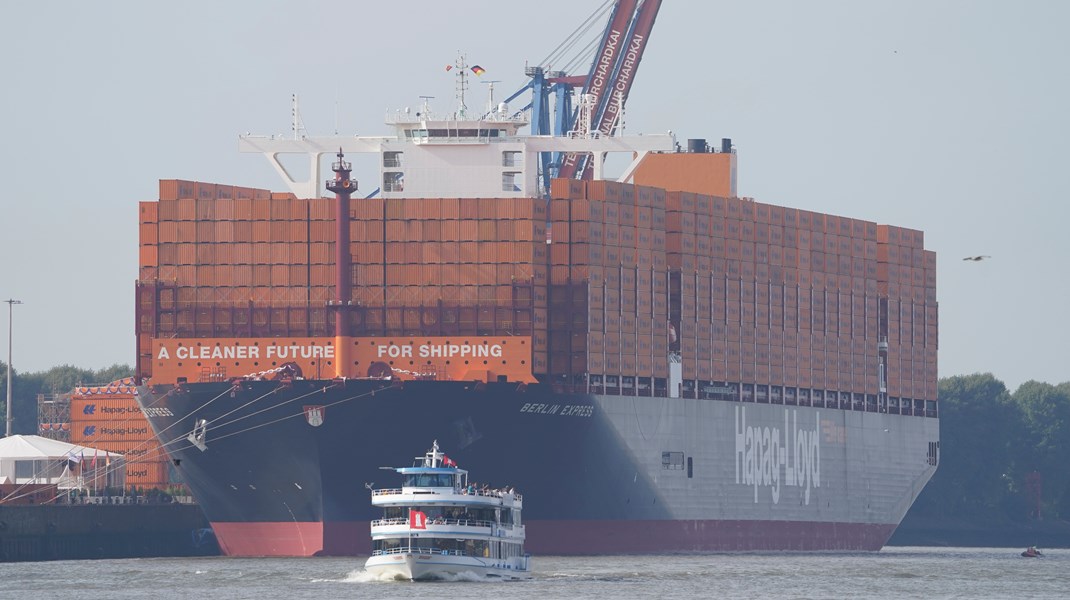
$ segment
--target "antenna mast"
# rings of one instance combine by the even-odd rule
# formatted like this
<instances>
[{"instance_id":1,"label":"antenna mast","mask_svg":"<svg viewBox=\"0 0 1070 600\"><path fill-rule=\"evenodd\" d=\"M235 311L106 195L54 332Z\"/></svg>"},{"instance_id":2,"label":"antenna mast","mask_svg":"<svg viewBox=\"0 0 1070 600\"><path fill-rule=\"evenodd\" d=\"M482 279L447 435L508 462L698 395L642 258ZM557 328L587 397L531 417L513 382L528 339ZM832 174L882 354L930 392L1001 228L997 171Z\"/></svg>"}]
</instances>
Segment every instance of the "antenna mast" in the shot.
<instances>
[{"instance_id":1,"label":"antenna mast","mask_svg":"<svg viewBox=\"0 0 1070 600\"><path fill-rule=\"evenodd\" d=\"M298 140L307 136L307 131L304 126L300 115L298 94L292 94L292 123L293 139Z\"/></svg>"},{"instance_id":2,"label":"antenna mast","mask_svg":"<svg viewBox=\"0 0 1070 600\"><path fill-rule=\"evenodd\" d=\"M458 72L456 83L456 99L458 103L458 111L457 115L459 119L465 119L467 115L467 107L465 101L465 94L467 87L467 72L468 66L466 62L466 58L464 54L459 53L457 61L454 66Z\"/></svg>"},{"instance_id":3,"label":"antenna mast","mask_svg":"<svg viewBox=\"0 0 1070 600\"><path fill-rule=\"evenodd\" d=\"M489 80L480 82L489 85L489 94L488 103L487 114L493 114L496 112L497 108L494 103L494 84L500 82L500 80Z\"/></svg>"}]
</instances>

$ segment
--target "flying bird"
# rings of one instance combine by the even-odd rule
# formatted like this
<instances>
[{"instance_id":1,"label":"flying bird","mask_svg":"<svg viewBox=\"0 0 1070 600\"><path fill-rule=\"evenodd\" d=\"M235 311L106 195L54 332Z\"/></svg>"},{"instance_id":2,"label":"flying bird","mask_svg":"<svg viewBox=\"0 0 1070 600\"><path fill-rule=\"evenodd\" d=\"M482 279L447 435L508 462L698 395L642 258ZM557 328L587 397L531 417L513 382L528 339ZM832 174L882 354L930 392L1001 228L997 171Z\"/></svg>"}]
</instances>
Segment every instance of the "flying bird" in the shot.
<instances>
[{"instance_id":1,"label":"flying bird","mask_svg":"<svg viewBox=\"0 0 1070 600\"><path fill-rule=\"evenodd\" d=\"M980 255L976 256L971 256L963 258L962 260L967 261L980 261L982 260L991 258L991 256L985 255Z\"/></svg>"}]
</instances>

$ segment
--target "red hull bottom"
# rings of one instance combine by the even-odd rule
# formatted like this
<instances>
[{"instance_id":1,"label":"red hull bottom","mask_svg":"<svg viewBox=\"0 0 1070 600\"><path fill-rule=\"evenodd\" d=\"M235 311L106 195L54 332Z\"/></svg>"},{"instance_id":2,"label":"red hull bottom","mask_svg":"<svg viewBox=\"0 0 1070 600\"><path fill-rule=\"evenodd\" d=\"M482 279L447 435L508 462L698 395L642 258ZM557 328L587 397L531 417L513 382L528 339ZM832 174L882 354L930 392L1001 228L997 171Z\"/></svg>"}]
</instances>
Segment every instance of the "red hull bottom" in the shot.
<instances>
[{"instance_id":1,"label":"red hull bottom","mask_svg":"<svg viewBox=\"0 0 1070 600\"><path fill-rule=\"evenodd\" d=\"M536 555L631 554L677 552L846 551L879 551L897 528L892 524L839 523L786 521L662 520L658 521L536 521L527 523L526 550ZM325 523L212 523L222 552L230 556L357 556L370 554L369 522L331 522Z\"/></svg>"},{"instance_id":2,"label":"red hull bottom","mask_svg":"<svg viewBox=\"0 0 1070 600\"><path fill-rule=\"evenodd\" d=\"M257 523L213 522L211 524L222 553L228 556L246 556L301 557L321 554L323 549L323 524L318 522L292 522L288 523L266 522ZM369 538L366 526L364 538Z\"/></svg>"}]
</instances>

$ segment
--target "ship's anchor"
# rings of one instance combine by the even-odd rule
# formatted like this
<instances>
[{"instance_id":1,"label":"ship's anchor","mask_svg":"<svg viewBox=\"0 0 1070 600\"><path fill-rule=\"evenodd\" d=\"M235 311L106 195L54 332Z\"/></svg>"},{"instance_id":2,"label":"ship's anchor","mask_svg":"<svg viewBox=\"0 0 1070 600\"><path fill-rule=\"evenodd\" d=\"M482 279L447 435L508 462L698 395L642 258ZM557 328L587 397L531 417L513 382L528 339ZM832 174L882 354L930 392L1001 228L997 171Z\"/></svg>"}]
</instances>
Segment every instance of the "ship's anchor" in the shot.
<instances>
[{"instance_id":1,"label":"ship's anchor","mask_svg":"<svg viewBox=\"0 0 1070 600\"><path fill-rule=\"evenodd\" d=\"M207 447L205 442L206 438L207 421L204 419L199 419L196 423L192 432L186 437L190 442L201 451L205 451Z\"/></svg>"}]
</instances>

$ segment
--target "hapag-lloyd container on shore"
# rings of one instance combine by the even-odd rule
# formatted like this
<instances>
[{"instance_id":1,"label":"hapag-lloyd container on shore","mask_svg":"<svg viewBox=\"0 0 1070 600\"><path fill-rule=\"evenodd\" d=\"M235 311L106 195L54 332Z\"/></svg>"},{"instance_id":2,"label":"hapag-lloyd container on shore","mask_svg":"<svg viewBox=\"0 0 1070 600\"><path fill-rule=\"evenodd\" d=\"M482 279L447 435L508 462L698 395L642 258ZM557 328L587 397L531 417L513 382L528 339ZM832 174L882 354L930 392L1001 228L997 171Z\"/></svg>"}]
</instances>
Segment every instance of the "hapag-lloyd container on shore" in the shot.
<instances>
[{"instance_id":1,"label":"hapag-lloyd container on shore","mask_svg":"<svg viewBox=\"0 0 1070 600\"><path fill-rule=\"evenodd\" d=\"M145 489L153 488L164 489L174 484L168 471L169 457L157 440L136 397L136 389L130 379L103 386L77 387L72 391L70 402L70 440L74 443L108 452L123 454L126 460L125 466L126 472L125 482L127 486Z\"/></svg>"}]
</instances>

